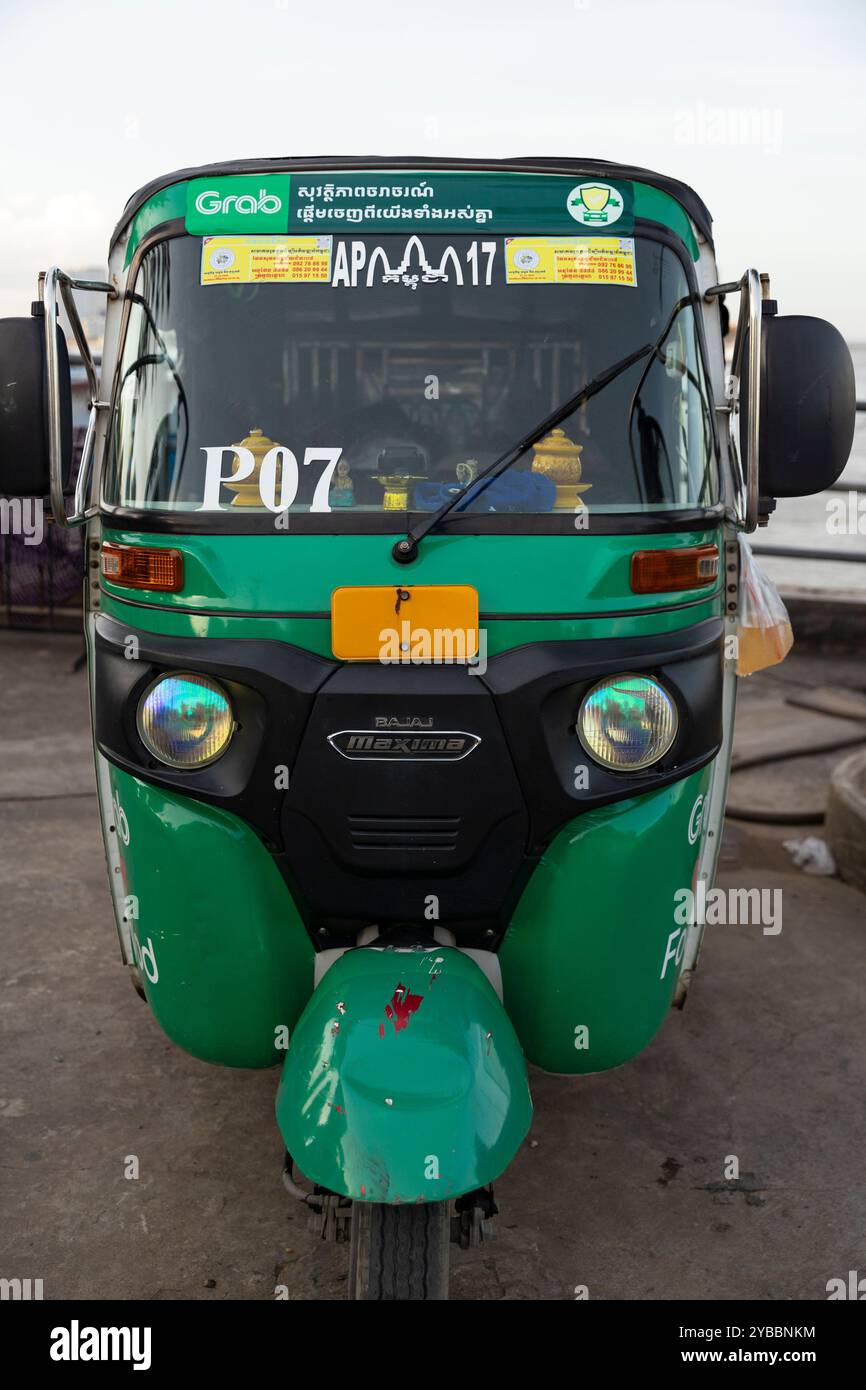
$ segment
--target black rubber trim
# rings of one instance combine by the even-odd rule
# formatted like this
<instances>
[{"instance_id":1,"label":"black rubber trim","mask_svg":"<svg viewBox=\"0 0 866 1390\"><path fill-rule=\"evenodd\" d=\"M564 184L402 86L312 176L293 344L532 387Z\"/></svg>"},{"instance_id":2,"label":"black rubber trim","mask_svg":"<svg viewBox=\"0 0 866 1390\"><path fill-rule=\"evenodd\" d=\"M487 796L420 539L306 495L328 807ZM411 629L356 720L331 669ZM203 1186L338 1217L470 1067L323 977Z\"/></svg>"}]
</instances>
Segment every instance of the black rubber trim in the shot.
<instances>
[{"instance_id":1,"label":"black rubber trim","mask_svg":"<svg viewBox=\"0 0 866 1390\"><path fill-rule=\"evenodd\" d=\"M170 185L200 177L215 177L264 172L301 172L353 170L422 170L443 172L474 170L481 172L527 172L608 178L612 180L641 182L665 191L680 203L705 239L712 244L712 217L703 200L690 186L679 180L641 167L591 159L522 156L504 159L461 159L408 156L320 156L316 157L265 157L227 161L180 169L158 177L136 191L129 199L111 238L110 247L114 245L137 212L152 196Z\"/></svg>"},{"instance_id":2,"label":"black rubber trim","mask_svg":"<svg viewBox=\"0 0 866 1390\"><path fill-rule=\"evenodd\" d=\"M269 534L273 528L264 529L262 515L252 517L212 512L161 513L144 510L109 509L102 503L100 513L103 524L114 529L126 529L158 534ZM593 514L592 535L657 535L702 528L708 529L720 523L724 515L723 503L709 508L692 508L651 513L636 512L618 515ZM468 535L481 538L490 535L511 535L580 536L574 529L573 515L563 517L546 514L484 514L483 527L471 516L450 514L435 535ZM429 516L429 512L405 512L398 526L386 513L358 513L352 516L352 530L335 531L330 513L313 514L309 513L292 514L290 529L285 535L379 535L396 539Z\"/></svg>"}]
</instances>

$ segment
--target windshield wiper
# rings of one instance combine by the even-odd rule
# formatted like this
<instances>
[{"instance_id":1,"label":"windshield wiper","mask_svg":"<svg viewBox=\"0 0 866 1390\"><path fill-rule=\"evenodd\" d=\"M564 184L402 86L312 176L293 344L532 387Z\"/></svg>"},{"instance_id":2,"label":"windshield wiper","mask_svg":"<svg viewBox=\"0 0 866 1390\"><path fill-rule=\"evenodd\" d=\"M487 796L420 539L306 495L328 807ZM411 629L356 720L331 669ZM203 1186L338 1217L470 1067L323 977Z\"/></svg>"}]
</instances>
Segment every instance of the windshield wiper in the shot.
<instances>
[{"instance_id":1,"label":"windshield wiper","mask_svg":"<svg viewBox=\"0 0 866 1390\"><path fill-rule=\"evenodd\" d=\"M545 434L557 426L640 359L657 352L668 336L675 318L688 303L696 302L697 296L689 295L683 297L675 306L659 337L616 362L592 379L535 426L518 442L508 449L482 471L466 489L459 491L422 523L410 529L405 537L395 543L392 549L393 558L401 564L411 563L417 558L419 545L426 535L438 527L443 519L470 496L473 504L481 492L539 440Z\"/></svg>"}]
</instances>

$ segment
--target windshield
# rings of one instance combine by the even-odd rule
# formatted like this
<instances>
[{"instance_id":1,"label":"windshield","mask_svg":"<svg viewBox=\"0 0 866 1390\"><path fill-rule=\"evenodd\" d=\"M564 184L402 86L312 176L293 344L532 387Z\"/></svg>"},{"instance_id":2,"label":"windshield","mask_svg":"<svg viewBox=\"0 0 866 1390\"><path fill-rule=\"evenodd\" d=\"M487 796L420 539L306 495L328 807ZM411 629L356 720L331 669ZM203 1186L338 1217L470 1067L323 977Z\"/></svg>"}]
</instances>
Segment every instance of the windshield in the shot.
<instances>
[{"instance_id":1,"label":"windshield","mask_svg":"<svg viewBox=\"0 0 866 1390\"><path fill-rule=\"evenodd\" d=\"M320 513L327 529L350 531L378 516L382 530L404 530L408 513L432 512L466 489L452 516L510 514L519 530L521 516L662 511L711 506L718 500L711 417L695 318L683 264L669 245L650 237L294 236L167 238L146 251L138 270L121 359L103 497L107 508L212 514L215 529L240 516L273 526L275 515ZM592 378L656 338L659 350L639 359L537 442L486 488L473 490L473 478Z\"/></svg>"}]
</instances>

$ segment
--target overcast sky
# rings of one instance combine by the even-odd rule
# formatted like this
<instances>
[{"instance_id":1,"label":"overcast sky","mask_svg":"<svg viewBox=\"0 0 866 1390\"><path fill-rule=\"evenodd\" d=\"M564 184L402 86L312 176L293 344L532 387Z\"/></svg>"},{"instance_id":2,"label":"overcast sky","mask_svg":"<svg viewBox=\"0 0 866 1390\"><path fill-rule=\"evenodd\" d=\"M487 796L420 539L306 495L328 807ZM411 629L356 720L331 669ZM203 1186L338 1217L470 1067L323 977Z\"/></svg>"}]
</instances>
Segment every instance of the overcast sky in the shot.
<instances>
[{"instance_id":1,"label":"overcast sky","mask_svg":"<svg viewBox=\"0 0 866 1390\"><path fill-rule=\"evenodd\" d=\"M736 278L749 263L769 272L781 311L828 316L853 340L866 341L866 152L866 0L663 0L401 0L154 0L98 4L72 0L0 0L0 314L27 313L37 271L54 262L70 269L103 263L109 235L130 193L155 176L175 168L243 156L327 153L480 156L547 155L587 156L644 165L682 178L697 189L713 213L721 278Z\"/></svg>"}]
</instances>

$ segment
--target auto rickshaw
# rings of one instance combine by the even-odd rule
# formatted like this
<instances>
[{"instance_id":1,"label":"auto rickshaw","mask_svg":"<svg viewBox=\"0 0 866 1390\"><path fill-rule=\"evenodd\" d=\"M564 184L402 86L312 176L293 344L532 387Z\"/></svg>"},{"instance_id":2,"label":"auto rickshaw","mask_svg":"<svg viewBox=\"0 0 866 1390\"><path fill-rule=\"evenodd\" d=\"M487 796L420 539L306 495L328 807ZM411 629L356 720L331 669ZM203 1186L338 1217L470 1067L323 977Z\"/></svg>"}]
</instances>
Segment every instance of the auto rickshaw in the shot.
<instances>
[{"instance_id":1,"label":"auto rickshaw","mask_svg":"<svg viewBox=\"0 0 866 1390\"><path fill-rule=\"evenodd\" d=\"M719 284L708 209L687 185L640 168L572 159L465 160L316 158L251 160L175 171L132 197L112 237L106 283L78 282L55 266L42 275L31 316L0 323L0 493L48 499L57 526L86 526L85 619L101 823L123 959L166 1035L198 1059L240 1068L282 1067L275 1109L286 1152L284 1180L326 1238L348 1242L350 1298L447 1298L450 1244L473 1246L494 1233L494 1184L521 1146L532 1116L526 1064L574 1077L619 1066L650 1044L672 1004L681 1006L699 956L701 922L675 920L678 889L713 882L722 829L735 700L740 544L783 498L818 492L836 479L848 458L854 423L854 371L842 337L822 319L780 315L763 274ZM70 378L61 304L89 374L92 407L77 478L71 483ZM100 371L96 371L75 305L75 289L102 290L108 303ZM731 370L724 367L725 295L740 302Z\"/></svg>"}]
</instances>

